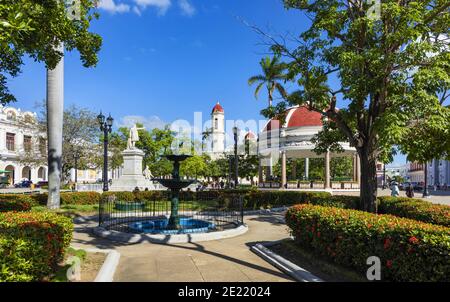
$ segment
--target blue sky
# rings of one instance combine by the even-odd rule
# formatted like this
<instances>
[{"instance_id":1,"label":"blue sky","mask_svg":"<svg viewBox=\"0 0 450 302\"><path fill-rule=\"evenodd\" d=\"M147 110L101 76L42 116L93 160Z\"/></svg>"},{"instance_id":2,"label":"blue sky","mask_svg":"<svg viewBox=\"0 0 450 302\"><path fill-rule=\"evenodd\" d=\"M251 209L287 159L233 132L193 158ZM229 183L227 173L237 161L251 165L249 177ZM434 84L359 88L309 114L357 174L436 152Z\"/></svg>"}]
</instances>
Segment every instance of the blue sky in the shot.
<instances>
[{"instance_id":1,"label":"blue sky","mask_svg":"<svg viewBox=\"0 0 450 302\"><path fill-rule=\"evenodd\" d=\"M297 34L308 27L308 19L297 12L285 10L280 0L102 0L99 7L100 19L92 23L92 31L100 34L103 38L103 47L99 54L99 63L97 67L87 69L81 66L77 52L67 53L65 59L65 105L75 104L96 111L110 112L117 121L116 125L126 123L131 118L140 119L149 126L180 119L193 120L193 112L202 110L204 120L208 119L212 107L219 100L225 110L226 119L261 120L259 113L267 103L263 92L257 101L253 95L254 87L248 87L247 80L250 76L260 73L259 61L267 49L260 44L261 38L238 19L241 18L266 30L282 34L288 32ZM22 74L8 84L19 101L13 106L32 111L36 103L45 99L45 69L43 64L27 60ZM404 163L404 158L399 157L398 162Z\"/></svg>"}]
</instances>

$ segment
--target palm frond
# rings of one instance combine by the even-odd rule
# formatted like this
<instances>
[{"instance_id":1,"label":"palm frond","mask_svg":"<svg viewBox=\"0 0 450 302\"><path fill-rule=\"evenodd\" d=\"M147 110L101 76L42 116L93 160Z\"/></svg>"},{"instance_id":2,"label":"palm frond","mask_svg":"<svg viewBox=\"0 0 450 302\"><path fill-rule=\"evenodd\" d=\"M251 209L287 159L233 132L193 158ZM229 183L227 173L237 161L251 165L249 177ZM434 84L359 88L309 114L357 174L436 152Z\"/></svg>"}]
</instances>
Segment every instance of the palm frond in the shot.
<instances>
[{"instance_id":1,"label":"palm frond","mask_svg":"<svg viewBox=\"0 0 450 302\"><path fill-rule=\"evenodd\" d=\"M264 82L262 82L258 84L255 90L254 94L256 99L258 99L258 95L260 90L264 84Z\"/></svg>"},{"instance_id":2,"label":"palm frond","mask_svg":"<svg viewBox=\"0 0 450 302\"><path fill-rule=\"evenodd\" d=\"M266 81L266 77L262 75L255 75L257 76L253 76L248 79L248 84L251 85L258 81L264 82Z\"/></svg>"}]
</instances>

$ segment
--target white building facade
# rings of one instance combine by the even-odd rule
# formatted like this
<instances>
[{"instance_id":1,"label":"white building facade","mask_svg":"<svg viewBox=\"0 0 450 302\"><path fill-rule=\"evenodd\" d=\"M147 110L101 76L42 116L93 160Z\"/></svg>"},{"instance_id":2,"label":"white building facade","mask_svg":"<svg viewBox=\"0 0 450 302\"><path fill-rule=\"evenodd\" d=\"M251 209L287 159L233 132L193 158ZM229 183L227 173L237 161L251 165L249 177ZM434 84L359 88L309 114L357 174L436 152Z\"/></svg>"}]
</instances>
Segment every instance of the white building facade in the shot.
<instances>
[{"instance_id":1,"label":"white building facade","mask_svg":"<svg viewBox=\"0 0 450 302\"><path fill-rule=\"evenodd\" d=\"M46 163L47 153L47 143L46 134L40 131L36 113L25 111L11 107L0 106L0 170L7 171L3 173L8 179L9 184L12 185L22 180L30 180L34 183L47 180L48 170Z\"/></svg>"},{"instance_id":2,"label":"white building facade","mask_svg":"<svg viewBox=\"0 0 450 302\"><path fill-rule=\"evenodd\" d=\"M450 161L435 159L427 163L427 180L428 184L432 186L436 185L440 187L443 186L450 186Z\"/></svg>"}]
</instances>

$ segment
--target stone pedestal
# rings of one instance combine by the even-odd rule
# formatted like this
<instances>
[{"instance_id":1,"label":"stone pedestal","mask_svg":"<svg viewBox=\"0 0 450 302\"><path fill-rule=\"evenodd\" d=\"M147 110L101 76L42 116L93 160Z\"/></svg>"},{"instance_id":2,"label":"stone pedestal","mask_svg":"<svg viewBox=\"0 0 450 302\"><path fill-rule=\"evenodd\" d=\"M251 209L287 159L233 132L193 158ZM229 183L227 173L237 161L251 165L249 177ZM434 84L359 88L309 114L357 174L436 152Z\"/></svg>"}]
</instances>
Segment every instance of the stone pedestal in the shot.
<instances>
[{"instance_id":1,"label":"stone pedestal","mask_svg":"<svg viewBox=\"0 0 450 302\"><path fill-rule=\"evenodd\" d=\"M110 191L133 191L137 186L142 192L147 187L150 191L155 187L151 181L147 179L143 176L142 163L144 152L141 150L136 148L134 149L127 149L122 152L123 158L123 170L122 174L118 179L114 179L110 188Z\"/></svg>"}]
</instances>

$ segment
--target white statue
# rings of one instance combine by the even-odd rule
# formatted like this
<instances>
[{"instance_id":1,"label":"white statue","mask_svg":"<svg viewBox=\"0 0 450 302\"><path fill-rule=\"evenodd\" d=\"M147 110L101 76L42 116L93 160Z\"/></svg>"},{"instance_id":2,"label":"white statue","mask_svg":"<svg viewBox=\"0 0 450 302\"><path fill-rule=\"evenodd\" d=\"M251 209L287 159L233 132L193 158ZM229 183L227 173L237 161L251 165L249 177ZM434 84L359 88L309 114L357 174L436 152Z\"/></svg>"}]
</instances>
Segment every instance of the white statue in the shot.
<instances>
[{"instance_id":1,"label":"white statue","mask_svg":"<svg viewBox=\"0 0 450 302\"><path fill-rule=\"evenodd\" d=\"M146 128L137 128L136 124L134 124L133 127L130 128L128 140L127 145L127 149L135 149L135 144L138 140L139 142L139 137L138 130L143 130Z\"/></svg>"},{"instance_id":2,"label":"white statue","mask_svg":"<svg viewBox=\"0 0 450 302\"><path fill-rule=\"evenodd\" d=\"M144 177L149 180L151 180L153 177L153 175L152 175L150 170L148 166L147 166L145 170L143 172Z\"/></svg>"}]
</instances>

